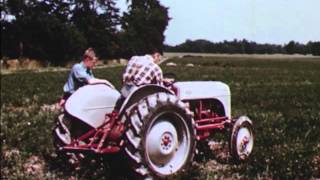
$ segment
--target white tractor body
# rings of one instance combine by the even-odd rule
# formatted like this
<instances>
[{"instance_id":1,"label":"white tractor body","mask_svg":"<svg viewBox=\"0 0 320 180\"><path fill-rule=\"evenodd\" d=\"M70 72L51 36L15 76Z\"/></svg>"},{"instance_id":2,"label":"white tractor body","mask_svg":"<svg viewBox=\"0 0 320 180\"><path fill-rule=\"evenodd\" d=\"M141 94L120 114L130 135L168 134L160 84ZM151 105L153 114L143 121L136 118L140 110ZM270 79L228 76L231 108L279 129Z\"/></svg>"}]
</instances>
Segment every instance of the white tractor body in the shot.
<instances>
[{"instance_id":1,"label":"white tractor body","mask_svg":"<svg viewBox=\"0 0 320 180\"><path fill-rule=\"evenodd\" d=\"M65 109L69 114L86 123L92 127L97 128L103 124L105 120L105 116L113 111L115 106L116 102L120 96L120 93L116 90L110 87L105 84L95 84L93 85L87 85L80 88L70 96L65 105Z\"/></svg>"},{"instance_id":2,"label":"white tractor body","mask_svg":"<svg viewBox=\"0 0 320 180\"><path fill-rule=\"evenodd\" d=\"M177 90L177 96L183 101L193 100L206 99L214 99L219 100L224 107L225 113L228 118L231 118L231 104L230 89L228 85L222 82L218 81L190 81L186 82L178 82L174 83L174 86Z\"/></svg>"},{"instance_id":3,"label":"white tractor body","mask_svg":"<svg viewBox=\"0 0 320 180\"><path fill-rule=\"evenodd\" d=\"M105 84L95 84L93 85L87 85L80 88L70 96L66 103L65 108L68 113L73 116L89 125L94 128L97 128L103 124L105 120L105 116L113 111L117 101L120 97L120 94L117 90L110 87ZM221 102L225 111L225 115L229 118L231 118L231 112L230 91L229 86L224 83L217 81L194 81L190 82L177 82L172 85L177 91L177 96L180 100L184 101L206 99L215 99Z\"/></svg>"}]
</instances>

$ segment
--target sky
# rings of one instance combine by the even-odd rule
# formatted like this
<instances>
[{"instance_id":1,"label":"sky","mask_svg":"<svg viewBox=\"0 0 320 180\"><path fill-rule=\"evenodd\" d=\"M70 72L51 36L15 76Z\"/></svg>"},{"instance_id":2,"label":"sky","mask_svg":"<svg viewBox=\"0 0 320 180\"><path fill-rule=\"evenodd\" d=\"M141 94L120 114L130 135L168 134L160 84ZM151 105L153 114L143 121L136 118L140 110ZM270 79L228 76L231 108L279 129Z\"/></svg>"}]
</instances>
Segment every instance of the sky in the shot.
<instances>
[{"instance_id":1,"label":"sky","mask_svg":"<svg viewBox=\"0 0 320 180\"><path fill-rule=\"evenodd\" d=\"M306 43L309 41L320 41L320 0L160 0L161 4L169 8L169 17L172 18L169 23L165 32L165 44L173 45L177 45L189 40L205 39L214 42L220 42L226 40L230 41L234 39L242 40L243 39L260 43L285 44L292 40L302 43ZM119 0L119 5L122 11L126 9L125 0Z\"/></svg>"}]
</instances>

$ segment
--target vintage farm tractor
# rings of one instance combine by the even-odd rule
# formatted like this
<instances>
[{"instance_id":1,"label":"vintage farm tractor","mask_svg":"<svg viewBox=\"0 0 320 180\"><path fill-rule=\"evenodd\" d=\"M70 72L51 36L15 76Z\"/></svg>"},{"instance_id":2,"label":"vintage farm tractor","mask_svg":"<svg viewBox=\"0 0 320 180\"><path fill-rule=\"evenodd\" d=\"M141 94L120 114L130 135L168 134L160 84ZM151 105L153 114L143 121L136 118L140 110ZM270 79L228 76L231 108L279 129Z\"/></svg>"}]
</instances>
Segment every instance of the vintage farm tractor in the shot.
<instances>
[{"instance_id":1,"label":"vintage farm tractor","mask_svg":"<svg viewBox=\"0 0 320 180\"><path fill-rule=\"evenodd\" d=\"M58 151L75 155L84 155L88 153L100 154L102 155L122 152L126 155L133 172L143 179L150 178L169 178L179 173L188 166L193 159L197 146L197 142L204 141L212 134L221 130L228 129L230 133L230 153L235 160L245 161L252 152L254 141L253 126L251 120L246 116L242 116L236 119L231 118L231 110L230 89L226 84L216 81L194 81L192 82L176 82L167 87L152 85L146 85L137 89L128 96L122 104L119 110L114 109L116 103L120 96L119 92L105 84L87 85L77 90L66 102L64 112L57 119L57 124L53 131L56 146Z\"/></svg>"}]
</instances>

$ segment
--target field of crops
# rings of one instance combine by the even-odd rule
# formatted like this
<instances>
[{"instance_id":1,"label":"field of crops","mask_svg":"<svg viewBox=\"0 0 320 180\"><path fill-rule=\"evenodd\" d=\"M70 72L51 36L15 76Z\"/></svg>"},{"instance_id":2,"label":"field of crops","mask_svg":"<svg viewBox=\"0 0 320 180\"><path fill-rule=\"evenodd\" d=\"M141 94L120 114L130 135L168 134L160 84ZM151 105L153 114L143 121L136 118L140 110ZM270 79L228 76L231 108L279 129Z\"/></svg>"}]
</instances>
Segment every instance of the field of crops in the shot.
<instances>
[{"instance_id":1,"label":"field of crops","mask_svg":"<svg viewBox=\"0 0 320 180\"><path fill-rule=\"evenodd\" d=\"M177 76L177 81L208 80L223 81L229 85L232 93L232 113L234 117L245 114L249 116L254 122L256 137L256 141L252 157L248 162L241 164L236 164L230 160L229 155L221 153L225 148L224 142L210 154L199 158L191 165L192 169L184 174L180 179L223 179L227 178L238 179L292 179L296 178L301 179L320 178L320 58L278 58L230 57L226 56L220 57L191 57L173 58L162 65L163 72L174 72ZM50 106L56 102L62 93L62 87L66 79L68 72L45 72L41 73L21 72L1 76L1 176L6 179L35 179L66 179L70 178L89 179L127 179L124 177L113 174L107 157L102 160L94 156L89 163L79 171L74 170L70 168L56 157L52 144L51 133L57 111ZM112 67L108 68L95 70L95 76L110 80L119 90L120 86L120 78L124 67ZM177 66L165 66L167 62L175 62ZM220 143L224 138L218 137ZM185 66L191 62L193 66Z\"/></svg>"}]
</instances>

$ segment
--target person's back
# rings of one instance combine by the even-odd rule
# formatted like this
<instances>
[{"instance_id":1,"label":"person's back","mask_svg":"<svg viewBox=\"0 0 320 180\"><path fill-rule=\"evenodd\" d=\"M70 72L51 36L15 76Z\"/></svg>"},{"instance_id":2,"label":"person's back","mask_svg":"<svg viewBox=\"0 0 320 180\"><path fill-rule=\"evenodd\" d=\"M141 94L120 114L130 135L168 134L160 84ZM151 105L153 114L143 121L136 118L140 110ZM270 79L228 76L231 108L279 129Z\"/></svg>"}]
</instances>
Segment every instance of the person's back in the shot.
<instances>
[{"instance_id":1,"label":"person's back","mask_svg":"<svg viewBox=\"0 0 320 180\"><path fill-rule=\"evenodd\" d=\"M160 60L160 53L156 50L155 50L150 54L152 55L137 56L133 56L129 61L126 67L125 71L123 75L123 81L122 79L123 86L121 90L121 93L123 97L127 97L129 94L131 92L138 87L143 85L150 84L155 84L162 85L163 76L161 68L157 64Z\"/></svg>"},{"instance_id":2,"label":"person's back","mask_svg":"<svg viewBox=\"0 0 320 180\"><path fill-rule=\"evenodd\" d=\"M133 56L129 61L125 72L123 75L123 82L128 84L132 84L138 86L140 86L146 84L158 84L160 85L162 81L162 71L160 67L155 63L153 57L149 55L144 55L146 56Z\"/></svg>"},{"instance_id":3,"label":"person's back","mask_svg":"<svg viewBox=\"0 0 320 180\"><path fill-rule=\"evenodd\" d=\"M97 58L93 49L92 48L88 48L85 52L83 56L82 62L78 63L74 65L73 66L69 74L67 81L64 86L63 88L64 94L62 99L60 101L58 105L63 106L65 102L72 93L73 93L79 88L87 84L102 83L103 83L107 84L113 88L114 88L112 84L108 81L104 79L99 79L94 77L92 70L95 66L97 61Z\"/></svg>"},{"instance_id":4,"label":"person's back","mask_svg":"<svg viewBox=\"0 0 320 180\"><path fill-rule=\"evenodd\" d=\"M67 81L64 86L63 89L65 93L69 93L71 94L79 88L83 86L84 85L88 84L88 81L93 78L94 78L94 76L91 69L87 69L87 68L83 62L75 64L74 64L69 74Z\"/></svg>"}]
</instances>

